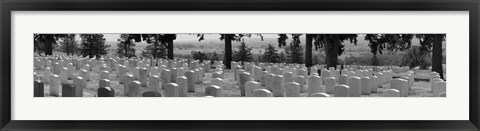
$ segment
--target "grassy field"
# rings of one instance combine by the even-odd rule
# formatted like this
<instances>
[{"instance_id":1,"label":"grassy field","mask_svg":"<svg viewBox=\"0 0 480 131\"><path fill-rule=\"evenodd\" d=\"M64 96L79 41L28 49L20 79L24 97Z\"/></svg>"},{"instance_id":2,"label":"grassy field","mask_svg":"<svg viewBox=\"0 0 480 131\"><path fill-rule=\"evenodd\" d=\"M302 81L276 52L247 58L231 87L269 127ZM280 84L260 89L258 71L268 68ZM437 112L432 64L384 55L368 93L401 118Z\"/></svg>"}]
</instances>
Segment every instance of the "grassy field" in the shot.
<instances>
[{"instance_id":1,"label":"grassy field","mask_svg":"<svg viewBox=\"0 0 480 131\"><path fill-rule=\"evenodd\" d=\"M432 97L433 95L430 88L430 84L428 81L424 81L425 79L428 80L428 71L422 71L414 77L419 81L415 81L412 87L412 91L410 91L408 97ZM240 91L238 86L234 80L233 73L231 70L225 70L224 77L224 85L220 85L222 88L225 97L240 97ZM99 81L98 66L90 73L90 77L91 81L87 82L87 87L88 88L84 89L83 96L86 97L97 97L97 90L99 85ZM204 88L209 85L211 80L211 76L212 72L207 72L203 78L203 82L200 84L196 84L195 93L188 93L188 97L200 97L204 96ZM115 77L116 71L112 71L110 74L111 87L115 90L115 97L124 97L124 85L118 83L118 78ZM382 92L390 86L389 84L385 84L380 88L378 89L378 93L373 93L370 95L362 95L362 97L376 97L381 96ZM49 85L45 84L44 88L44 92L45 96L49 97ZM301 93L301 96L304 97L308 96L308 92L306 84L303 88L304 93ZM34 70L39 74L43 74L43 70ZM74 75L78 74L78 71L74 71ZM70 83L73 83L73 80L69 80ZM162 90L161 92L162 96L164 96ZM324 87L324 85L321 86ZM61 87L60 90L61 93Z\"/></svg>"}]
</instances>

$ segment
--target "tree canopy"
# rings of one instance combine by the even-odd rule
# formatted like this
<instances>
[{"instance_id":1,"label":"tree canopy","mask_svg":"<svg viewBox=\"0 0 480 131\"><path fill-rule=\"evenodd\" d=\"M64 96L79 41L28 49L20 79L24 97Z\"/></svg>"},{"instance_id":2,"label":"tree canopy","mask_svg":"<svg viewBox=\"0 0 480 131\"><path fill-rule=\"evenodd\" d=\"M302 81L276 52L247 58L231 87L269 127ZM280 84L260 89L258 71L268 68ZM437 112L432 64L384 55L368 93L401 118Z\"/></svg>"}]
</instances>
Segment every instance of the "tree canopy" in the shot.
<instances>
[{"instance_id":1,"label":"tree canopy","mask_svg":"<svg viewBox=\"0 0 480 131\"><path fill-rule=\"evenodd\" d=\"M337 51L335 51L337 54L337 56L341 55L345 49L345 45L342 43L345 41L350 41L348 42L355 44L356 46L358 41L357 39L358 35L356 34L317 34L315 35L314 36L314 41L315 49L317 50L321 48L326 48L324 49L327 53L327 50L333 51L333 48L336 46L330 46L327 44L331 44L338 45L338 47Z\"/></svg>"},{"instance_id":2,"label":"tree canopy","mask_svg":"<svg viewBox=\"0 0 480 131\"><path fill-rule=\"evenodd\" d=\"M275 48L275 47L270 44L269 44L267 48L265 48L265 51L262 57L262 62L276 63L283 62L280 59L280 57Z\"/></svg>"},{"instance_id":3,"label":"tree canopy","mask_svg":"<svg viewBox=\"0 0 480 131\"><path fill-rule=\"evenodd\" d=\"M142 41L141 36L140 34L120 34L120 38L116 40L118 41L117 46L116 52L119 57L124 57L128 58L132 57L136 57L136 51L134 47L135 45L136 47L135 43L140 42Z\"/></svg>"},{"instance_id":4,"label":"tree canopy","mask_svg":"<svg viewBox=\"0 0 480 131\"><path fill-rule=\"evenodd\" d=\"M154 47L149 47L150 52L152 52L149 54L155 58L157 58L157 56L163 55L161 50L163 49L161 48L166 48L167 50L167 58L172 59L173 59L174 55L173 53L174 46L173 42L176 38L177 37L176 34L142 34L142 36L143 40L152 45ZM158 45L161 44L162 46ZM160 55L159 53L160 51Z\"/></svg>"},{"instance_id":5,"label":"tree canopy","mask_svg":"<svg viewBox=\"0 0 480 131\"><path fill-rule=\"evenodd\" d=\"M36 51L40 53L45 53L45 55L52 55L53 51L53 47L57 44L57 42L60 38L67 37L67 34L34 34L34 51Z\"/></svg>"},{"instance_id":6,"label":"tree canopy","mask_svg":"<svg viewBox=\"0 0 480 131\"><path fill-rule=\"evenodd\" d=\"M105 44L105 39L103 34L80 34L80 36L82 39L81 43L80 54L82 54L85 58L85 56L89 56L91 58L95 56L97 58L101 56L107 54L107 49L111 46Z\"/></svg>"},{"instance_id":7,"label":"tree canopy","mask_svg":"<svg viewBox=\"0 0 480 131\"><path fill-rule=\"evenodd\" d=\"M119 39L117 39L118 43L117 42L117 47L116 52L119 57L124 57L128 58L132 57L136 57L136 51L134 47L135 45L136 47L136 41L135 37L137 37L140 35L125 34L121 34Z\"/></svg>"},{"instance_id":8,"label":"tree canopy","mask_svg":"<svg viewBox=\"0 0 480 131\"><path fill-rule=\"evenodd\" d=\"M248 48L243 40L242 39L241 44L238 48L239 49L235 51L233 56L233 60L236 61L241 61L242 63L245 62L249 62L253 61L253 56L252 51L251 53L252 48Z\"/></svg>"},{"instance_id":9,"label":"tree canopy","mask_svg":"<svg viewBox=\"0 0 480 131\"><path fill-rule=\"evenodd\" d=\"M289 46L286 47L284 52L285 54L284 56L285 62L290 63L295 63L300 64L304 62L303 49L300 45L301 42L300 37L303 34L291 34L292 38L291 42L290 42ZM279 47L286 46L286 41L288 38L289 37L285 34L278 34L279 38L277 38Z\"/></svg>"},{"instance_id":10,"label":"tree canopy","mask_svg":"<svg viewBox=\"0 0 480 131\"><path fill-rule=\"evenodd\" d=\"M70 34L66 35L66 37L61 37L59 43L60 47L60 51L67 53L67 55L73 55L77 53L78 48L79 44L78 46L78 42L79 41L75 40L75 34Z\"/></svg>"},{"instance_id":11,"label":"tree canopy","mask_svg":"<svg viewBox=\"0 0 480 131\"><path fill-rule=\"evenodd\" d=\"M383 50L396 51L403 51L411 48L411 40L413 39L413 35L411 34L366 34L364 39L369 42L369 47L371 48L371 52L375 55L379 54L383 54Z\"/></svg>"}]
</instances>

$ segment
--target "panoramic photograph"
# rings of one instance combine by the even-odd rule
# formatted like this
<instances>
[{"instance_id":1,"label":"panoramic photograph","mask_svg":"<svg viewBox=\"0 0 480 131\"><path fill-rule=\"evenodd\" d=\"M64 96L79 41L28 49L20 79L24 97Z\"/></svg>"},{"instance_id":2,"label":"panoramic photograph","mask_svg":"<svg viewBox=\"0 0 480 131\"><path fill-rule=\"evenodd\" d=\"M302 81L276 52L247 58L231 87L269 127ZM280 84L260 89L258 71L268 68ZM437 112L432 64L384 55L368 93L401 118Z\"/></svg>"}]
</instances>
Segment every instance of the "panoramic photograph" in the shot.
<instances>
[{"instance_id":1,"label":"panoramic photograph","mask_svg":"<svg viewBox=\"0 0 480 131\"><path fill-rule=\"evenodd\" d=\"M33 34L34 40L33 59L34 97L225 97L446 97L446 34L282 34L186 34Z\"/></svg>"}]
</instances>

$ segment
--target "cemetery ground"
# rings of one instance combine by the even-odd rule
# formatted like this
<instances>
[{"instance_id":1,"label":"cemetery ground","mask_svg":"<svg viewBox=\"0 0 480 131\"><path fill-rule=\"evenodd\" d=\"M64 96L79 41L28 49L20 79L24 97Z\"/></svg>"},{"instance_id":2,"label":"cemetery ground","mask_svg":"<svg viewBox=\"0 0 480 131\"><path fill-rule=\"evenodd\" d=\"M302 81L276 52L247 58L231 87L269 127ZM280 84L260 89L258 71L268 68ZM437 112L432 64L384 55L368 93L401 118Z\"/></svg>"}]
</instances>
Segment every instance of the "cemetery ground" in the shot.
<instances>
[{"instance_id":1,"label":"cemetery ground","mask_svg":"<svg viewBox=\"0 0 480 131\"><path fill-rule=\"evenodd\" d=\"M431 86L429 80L429 75L430 71L426 70L421 70L416 73L414 77L415 81L411 87L411 91L408 92L408 97L433 97ZM234 73L230 70L224 70L224 74L223 85L219 85L222 89L224 97L241 97L240 92L239 86L234 79ZM99 73L98 68L93 68L90 74L90 81L87 82L87 86L83 91L83 97L97 97L97 91L99 87L100 74ZM213 68L209 72L205 72L205 75L201 83L195 85L195 92L188 92L187 97L201 97L205 96L205 87L209 86L211 82L212 78ZM110 80L110 86L114 89L115 93L115 97L126 97L124 94L124 85L119 83L119 78L115 77L116 71L111 71L109 76ZM362 95L362 97L381 97L384 90L389 89L390 85L391 84L387 83L379 87L377 93L372 93L369 95ZM308 87L305 83L300 94L301 97L308 97ZM55 97L53 96L49 95L49 84L44 84L44 93L45 97ZM37 74L44 74L43 70L34 69ZM393 78L404 75L401 73L399 74L394 74ZM75 70L73 75L79 74L79 70ZM163 94L163 90L160 90L161 96L166 96ZM69 80L68 79L69 83L73 83L73 80ZM147 91L146 87L143 87L144 91ZM62 91L61 85L59 92L63 92ZM325 88L325 85L321 85L322 88ZM334 94L328 94L332 96Z\"/></svg>"}]
</instances>

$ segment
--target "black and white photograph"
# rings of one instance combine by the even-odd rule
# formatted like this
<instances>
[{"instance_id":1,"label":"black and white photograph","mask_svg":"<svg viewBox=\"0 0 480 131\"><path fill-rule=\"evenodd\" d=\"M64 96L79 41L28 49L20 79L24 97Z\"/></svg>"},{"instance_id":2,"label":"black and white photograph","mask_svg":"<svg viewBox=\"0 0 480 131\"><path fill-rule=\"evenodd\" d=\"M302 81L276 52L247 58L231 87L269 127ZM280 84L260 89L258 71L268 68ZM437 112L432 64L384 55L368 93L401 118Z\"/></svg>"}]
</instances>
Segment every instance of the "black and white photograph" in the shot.
<instances>
[{"instance_id":1,"label":"black and white photograph","mask_svg":"<svg viewBox=\"0 0 480 131\"><path fill-rule=\"evenodd\" d=\"M420 130L478 130L479 70L480 51L478 32L479 0L457 0L373 1L369 0L347 1L317 0L300 1L290 0L222 1L200 0L191 1L149 0L135 1L113 0L102 1L80 0L55 1L51 0L0 1L2 18L0 85L1 122L0 129L9 130L230 130Z\"/></svg>"},{"instance_id":2,"label":"black and white photograph","mask_svg":"<svg viewBox=\"0 0 480 131\"><path fill-rule=\"evenodd\" d=\"M94 34L33 34L34 40L34 97L446 97L446 34L283 34L259 33L251 34L205 34L191 33L169 34Z\"/></svg>"}]
</instances>

